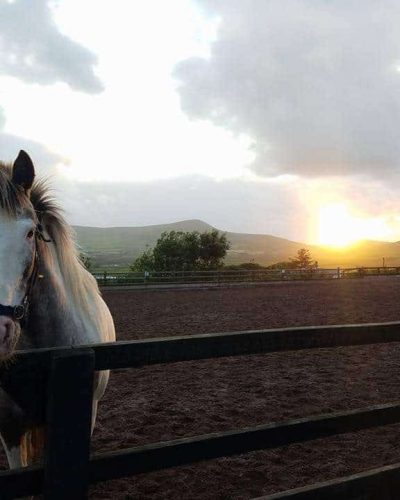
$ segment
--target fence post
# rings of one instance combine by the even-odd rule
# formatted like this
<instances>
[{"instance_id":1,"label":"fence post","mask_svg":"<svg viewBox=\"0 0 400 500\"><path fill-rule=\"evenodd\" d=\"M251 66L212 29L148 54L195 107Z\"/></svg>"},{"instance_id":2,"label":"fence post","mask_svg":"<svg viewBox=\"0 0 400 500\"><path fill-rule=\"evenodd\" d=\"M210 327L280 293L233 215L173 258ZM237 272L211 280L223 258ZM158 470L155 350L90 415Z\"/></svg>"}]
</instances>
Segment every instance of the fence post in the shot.
<instances>
[{"instance_id":1,"label":"fence post","mask_svg":"<svg viewBox=\"0 0 400 500\"><path fill-rule=\"evenodd\" d=\"M87 499L88 491L88 474L90 447L94 366L94 352L90 349L71 349L55 354L52 361L48 384L47 417L47 433L44 466L44 487L43 491L45 500L82 500Z\"/></svg>"}]
</instances>

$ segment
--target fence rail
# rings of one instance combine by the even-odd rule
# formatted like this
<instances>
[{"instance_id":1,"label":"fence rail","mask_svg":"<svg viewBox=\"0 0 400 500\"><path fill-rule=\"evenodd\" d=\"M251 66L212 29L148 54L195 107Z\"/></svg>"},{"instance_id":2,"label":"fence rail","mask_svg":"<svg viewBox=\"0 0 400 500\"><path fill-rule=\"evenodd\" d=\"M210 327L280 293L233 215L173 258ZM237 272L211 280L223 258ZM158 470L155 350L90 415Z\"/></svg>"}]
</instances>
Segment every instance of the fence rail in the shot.
<instances>
[{"instance_id":1,"label":"fence rail","mask_svg":"<svg viewBox=\"0 0 400 500\"><path fill-rule=\"evenodd\" d=\"M86 499L89 484L106 480L193 463L202 460L275 447L372 427L400 422L400 403L389 404L266 424L259 426L153 444L89 456L91 397L93 374L95 370L136 367L152 364L291 350L368 344L382 342L400 342L400 323L312 327L201 335L63 348L42 349L19 352L13 365L0 369L1 386L31 417L36 426L48 421L46 454L43 467L35 466L0 473L0 498L8 498L43 493L45 499ZM370 492L374 492L384 479L389 477L392 485L400 485L400 464L365 473L282 493L265 498L309 499L314 498L377 498L364 489L366 484L373 485Z\"/></svg>"},{"instance_id":2,"label":"fence rail","mask_svg":"<svg viewBox=\"0 0 400 500\"><path fill-rule=\"evenodd\" d=\"M161 285L194 284L213 284L238 283L257 283L272 281L305 280L315 280L353 278L368 276L400 275L400 267L377 267L339 268L296 269L276 269L242 270L192 271L135 272L117 272L106 271L92 273L100 286L138 286Z\"/></svg>"}]
</instances>

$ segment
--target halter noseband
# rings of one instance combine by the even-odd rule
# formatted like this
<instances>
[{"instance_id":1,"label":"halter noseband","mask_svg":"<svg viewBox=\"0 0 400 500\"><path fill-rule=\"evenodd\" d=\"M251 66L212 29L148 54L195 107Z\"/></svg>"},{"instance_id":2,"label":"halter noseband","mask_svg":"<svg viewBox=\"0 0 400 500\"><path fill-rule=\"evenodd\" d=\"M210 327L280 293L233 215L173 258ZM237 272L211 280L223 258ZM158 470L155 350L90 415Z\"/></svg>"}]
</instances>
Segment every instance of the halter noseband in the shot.
<instances>
[{"instance_id":1,"label":"halter noseband","mask_svg":"<svg viewBox=\"0 0 400 500\"><path fill-rule=\"evenodd\" d=\"M26 302L24 297L24 301L21 305L13 306L5 306L1 304L0 305L0 316L7 316L13 319L17 320L21 320L25 315L26 310L27 308L25 302Z\"/></svg>"},{"instance_id":2,"label":"halter noseband","mask_svg":"<svg viewBox=\"0 0 400 500\"><path fill-rule=\"evenodd\" d=\"M33 269L28 281L27 289L24 297L20 305L10 306L6 306L0 303L0 316L7 316L14 320L20 321L24 319L28 313L29 307L29 300L34 286L37 280L38 276L39 254L38 255L37 244L38 240L41 240L45 242L51 242L51 240L46 238L43 233L43 229L42 224L38 223L35 229L35 252L33 262Z\"/></svg>"}]
</instances>

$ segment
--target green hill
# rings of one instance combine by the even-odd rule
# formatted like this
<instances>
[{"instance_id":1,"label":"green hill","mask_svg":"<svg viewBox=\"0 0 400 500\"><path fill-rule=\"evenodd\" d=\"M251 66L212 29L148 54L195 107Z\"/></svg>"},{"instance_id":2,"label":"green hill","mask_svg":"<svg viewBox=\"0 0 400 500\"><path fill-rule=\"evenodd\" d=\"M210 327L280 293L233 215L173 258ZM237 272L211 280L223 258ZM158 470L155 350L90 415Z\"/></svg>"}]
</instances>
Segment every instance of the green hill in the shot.
<instances>
[{"instance_id":1,"label":"green hill","mask_svg":"<svg viewBox=\"0 0 400 500\"><path fill-rule=\"evenodd\" d=\"M287 260L295 255L300 248L309 248L313 258L318 261L320 267L334 267L381 266L383 257L387 266L400 266L400 241L395 243L372 241L363 241L343 249L334 250L292 241L270 235L265 235L227 232L228 240L232 243L226 262L235 264L252 261L265 265ZM82 249L92 257L96 266L117 266L126 267L148 247L153 247L163 231L192 231L196 230L200 232L211 230L212 226L200 220L187 220L170 224L137 227L117 227L103 228L75 226L78 242Z\"/></svg>"},{"instance_id":2,"label":"green hill","mask_svg":"<svg viewBox=\"0 0 400 500\"><path fill-rule=\"evenodd\" d=\"M96 266L127 266L148 247L153 247L163 231L192 231L196 230L202 232L213 229L211 226L199 220L188 220L169 224L138 227L116 227L102 228L94 227L74 226L76 233L78 243L82 249L93 259Z\"/></svg>"}]
</instances>

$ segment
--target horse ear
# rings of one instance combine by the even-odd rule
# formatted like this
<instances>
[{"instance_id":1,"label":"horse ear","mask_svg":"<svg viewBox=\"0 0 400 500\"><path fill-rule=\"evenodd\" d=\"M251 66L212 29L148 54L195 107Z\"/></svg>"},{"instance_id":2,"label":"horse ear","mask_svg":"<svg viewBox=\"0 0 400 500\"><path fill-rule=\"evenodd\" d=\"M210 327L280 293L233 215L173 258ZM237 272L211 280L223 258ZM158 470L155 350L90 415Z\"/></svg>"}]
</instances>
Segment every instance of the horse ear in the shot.
<instances>
[{"instance_id":1,"label":"horse ear","mask_svg":"<svg viewBox=\"0 0 400 500\"><path fill-rule=\"evenodd\" d=\"M35 171L33 163L29 155L25 151L21 150L18 155L13 165L12 178L12 182L16 185L21 187L28 193L32 186L34 179L35 175Z\"/></svg>"}]
</instances>

